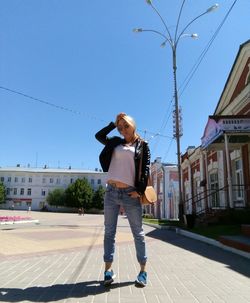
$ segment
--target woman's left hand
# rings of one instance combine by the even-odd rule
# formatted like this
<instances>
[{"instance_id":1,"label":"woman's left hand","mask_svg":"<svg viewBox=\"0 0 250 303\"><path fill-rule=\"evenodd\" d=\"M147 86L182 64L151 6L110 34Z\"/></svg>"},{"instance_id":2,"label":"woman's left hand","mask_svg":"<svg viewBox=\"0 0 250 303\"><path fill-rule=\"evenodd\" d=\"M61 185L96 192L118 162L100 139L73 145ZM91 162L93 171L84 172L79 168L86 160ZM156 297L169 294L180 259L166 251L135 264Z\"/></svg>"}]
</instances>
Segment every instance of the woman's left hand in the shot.
<instances>
[{"instance_id":1,"label":"woman's left hand","mask_svg":"<svg viewBox=\"0 0 250 303\"><path fill-rule=\"evenodd\" d=\"M138 192L134 191L130 192L127 194L132 198L137 199L135 198L140 198L140 196Z\"/></svg>"}]
</instances>

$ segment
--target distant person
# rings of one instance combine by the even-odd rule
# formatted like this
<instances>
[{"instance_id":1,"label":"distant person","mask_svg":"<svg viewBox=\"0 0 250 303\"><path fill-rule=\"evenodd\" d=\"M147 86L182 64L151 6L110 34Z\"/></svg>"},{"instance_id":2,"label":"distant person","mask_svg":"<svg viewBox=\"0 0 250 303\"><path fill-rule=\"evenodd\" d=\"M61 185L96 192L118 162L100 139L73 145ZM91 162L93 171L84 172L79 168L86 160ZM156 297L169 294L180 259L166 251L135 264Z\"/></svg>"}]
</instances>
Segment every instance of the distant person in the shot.
<instances>
[{"instance_id":1,"label":"distant person","mask_svg":"<svg viewBox=\"0 0 250 303\"><path fill-rule=\"evenodd\" d=\"M116 121L111 123L96 133L95 138L105 146L100 155L100 162L104 172L107 172L107 187L104 200L104 224L105 228L104 237L104 260L105 264L104 281L104 285L109 285L114 281L115 275L112 269L112 265L115 251L115 238L118 218L120 207L123 208L127 216L134 239L137 259L140 265L140 271L135 281L135 285L144 287L147 283L147 278L146 265L147 259L145 243L145 239L142 222L142 206L140 202L140 197L144 192L146 187L149 174L150 164L150 153L148 145L136 132L136 125L133 118L124 113L119 113L116 118ZM106 136L116 127L122 137L117 136L111 137ZM142 158L141 172L140 170L140 159Z\"/></svg>"}]
</instances>

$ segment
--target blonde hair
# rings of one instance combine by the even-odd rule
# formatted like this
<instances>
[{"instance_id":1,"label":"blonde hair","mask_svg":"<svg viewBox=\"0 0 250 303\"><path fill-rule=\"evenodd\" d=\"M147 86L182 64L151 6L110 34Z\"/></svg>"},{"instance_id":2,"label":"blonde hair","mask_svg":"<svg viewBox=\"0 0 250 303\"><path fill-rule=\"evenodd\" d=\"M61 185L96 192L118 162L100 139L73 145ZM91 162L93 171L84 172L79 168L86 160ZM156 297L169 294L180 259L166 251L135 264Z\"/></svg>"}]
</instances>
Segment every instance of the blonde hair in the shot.
<instances>
[{"instance_id":1,"label":"blonde hair","mask_svg":"<svg viewBox=\"0 0 250 303\"><path fill-rule=\"evenodd\" d=\"M140 135L136 132L136 124L134 118L124 113L121 113L117 115L115 123L116 127L117 127L120 120L122 120L122 119L132 127L134 131L134 133L136 137L141 139Z\"/></svg>"},{"instance_id":2,"label":"blonde hair","mask_svg":"<svg viewBox=\"0 0 250 303\"><path fill-rule=\"evenodd\" d=\"M124 113L119 113L116 117L115 125L117 126L120 120L122 119L126 122L131 126L132 126L135 131L136 127L136 124L134 119L130 116Z\"/></svg>"},{"instance_id":3,"label":"blonde hair","mask_svg":"<svg viewBox=\"0 0 250 303\"><path fill-rule=\"evenodd\" d=\"M127 115L125 115L122 119L126 121L129 125L133 127L134 130L136 130L136 125L135 121L131 116Z\"/></svg>"}]
</instances>

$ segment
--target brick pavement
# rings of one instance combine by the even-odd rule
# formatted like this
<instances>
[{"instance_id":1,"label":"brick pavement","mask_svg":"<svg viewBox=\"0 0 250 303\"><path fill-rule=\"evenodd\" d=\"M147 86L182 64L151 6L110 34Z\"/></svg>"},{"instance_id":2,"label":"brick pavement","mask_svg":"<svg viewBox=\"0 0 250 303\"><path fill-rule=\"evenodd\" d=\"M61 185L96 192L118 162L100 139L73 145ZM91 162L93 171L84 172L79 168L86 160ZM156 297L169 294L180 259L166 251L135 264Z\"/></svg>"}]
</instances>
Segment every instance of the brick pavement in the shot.
<instances>
[{"instance_id":1,"label":"brick pavement","mask_svg":"<svg viewBox=\"0 0 250 303\"><path fill-rule=\"evenodd\" d=\"M39 220L41 224L22 224L0 227L0 302L57 302L128 303L195 302L210 302L243 303L250 302L250 260L199 241L182 236L171 231L155 229L145 225L149 261L148 266L149 281L147 288L138 288L133 285L138 269L133 242L127 220L123 217L119 217L117 237L117 246L114 267L117 277L112 286L106 289L102 284L103 272L102 254L103 216L89 215L39 213L31 212L30 216Z\"/></svg>"}]
</instances>

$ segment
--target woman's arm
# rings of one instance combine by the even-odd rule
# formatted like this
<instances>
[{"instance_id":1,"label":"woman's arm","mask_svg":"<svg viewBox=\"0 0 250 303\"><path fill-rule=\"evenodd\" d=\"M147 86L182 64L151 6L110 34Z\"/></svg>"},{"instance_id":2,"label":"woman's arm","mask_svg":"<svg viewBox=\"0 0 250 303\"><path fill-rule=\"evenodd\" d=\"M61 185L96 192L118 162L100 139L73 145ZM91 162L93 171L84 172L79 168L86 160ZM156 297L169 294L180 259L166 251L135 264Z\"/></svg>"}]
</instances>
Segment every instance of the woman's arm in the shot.
<instances>
[{"instance_id":1,"label":"woman's arm","mask_svg":"<svg viewBox=\"0 0 250 303\"><path fill-rule=\"evenodd\" d=\"M116 128L115 124L114 122L110 122L107 126L102 129L95 134L95 138L101 143L105 145L106 145L109 139L107 136L110 132Z\"/></svg>"}]
</instances>

